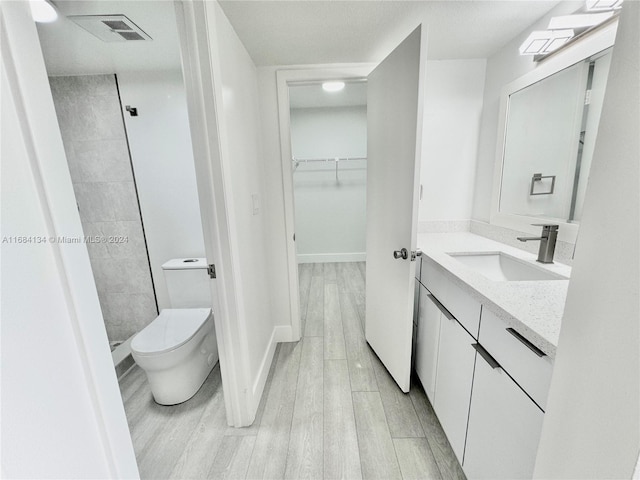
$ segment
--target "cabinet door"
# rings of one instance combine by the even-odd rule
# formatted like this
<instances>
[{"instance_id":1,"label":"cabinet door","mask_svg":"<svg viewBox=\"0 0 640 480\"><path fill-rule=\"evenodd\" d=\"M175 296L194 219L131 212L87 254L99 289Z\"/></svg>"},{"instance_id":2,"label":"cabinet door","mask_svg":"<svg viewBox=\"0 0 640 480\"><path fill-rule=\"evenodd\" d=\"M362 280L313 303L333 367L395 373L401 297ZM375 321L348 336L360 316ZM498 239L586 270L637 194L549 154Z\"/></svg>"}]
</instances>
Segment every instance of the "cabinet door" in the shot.
<instances>
[{"instance_id":1,"label":"cabinet door","mask_svg":"<svg viewBox=\"0 0 640 480\"><path fill-rule=\"evenodd\" d=\"M460 463L462 463L466 432L475 357L475 352L471 346L475 341L447 311L441 311L440 331L434 408L438 418Z\"/></svg>"},{"instance_id":2,"label":"cabinet door","mask_svg":"<svg viewBox=\"0 0 640 480\"><path fill-rule=\"evenodd\" d=\"M439 337L440 331L440 321L441 311L436 305L432 296L425 287L420 284L419 311L416 340L416 349L415 370L430 401L433 405L435 398L436 375L437 367Z\"/></svg>"},{"instance_id":3,"label":"cabinet door","mask_svg":"<svg viewBox=\"0 0 640 480\"><path fill-rule=\"evenodd\" d=\"M470 480L479 479L528 479L532 477L544 413L535 404L499 366L492 367L479 352L476 364L463 469Z\"/></svg>"},{"instance_id":4,"label":"cabinet door","mask_svg":"<svg viewBox=\"0 0 640 480\"><path fill-rule=\"evenodd\" d=\"M421 285L416 277L414 288L414 306L413 315L412 338L412 369L415 369L415 366L417 354L417 341L418 319L420 306L419 303Z\"/></svg>"}]
</instances>

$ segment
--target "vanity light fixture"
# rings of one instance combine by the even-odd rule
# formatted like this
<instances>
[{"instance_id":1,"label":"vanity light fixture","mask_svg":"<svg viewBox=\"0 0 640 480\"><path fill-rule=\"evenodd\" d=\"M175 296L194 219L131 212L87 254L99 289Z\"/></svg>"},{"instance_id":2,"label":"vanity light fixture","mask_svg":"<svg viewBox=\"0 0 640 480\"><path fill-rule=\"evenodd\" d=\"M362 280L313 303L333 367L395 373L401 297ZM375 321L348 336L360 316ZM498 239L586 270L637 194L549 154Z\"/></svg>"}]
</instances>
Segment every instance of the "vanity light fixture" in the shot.
<instances>
[{"instance_id":1,"label":"vanity light fixture","mask_svg":"<svg viewBox=\"0 0 640 480\"><path fill-rule=\"evenodd\" d=\"M586 0L586 9L589 11L603 11L617 9L621 8L623 0Z\"/></svg>"},{"instance_id":2,"label":"vanity light fixture","mask_svg":"<svg viewBox=\"0 0 640 480\"><path fill-rule=\"evenodd\" d=\"M548 29L552 30L565 29L581 29L590 28L598 25L611 18L615 13L613 10L599 13L579 14L570 15L555 17L551 18Z\"/></svg>"},{"instance_id":3,"label":"vanity light fixture","mask_svg":"<svg viewBox=\"0 0 640 480\"><path fill-rule=\"evenodd\" d=\"M529 36L522 44L519 49L520 55L542 55L553 52L562 46L574 36L574 31L571 29L564 29L562 30L556 30L534 31Z\"/></svg>"},{"instance_id":4,"label":"vanity light fixture","mask_svg":"<svg viewBox=\"0 0 640 480\"><path fill-rule=\"evenodd\" d=\"M56 20L58 16L57 12L55 8L49 0L30 0L29 3L32 17L35 22L44 23L48 23L52 22Z\"/></svg>"},{"instance_id":5,"label":"vanity light fixture","mask_svg":"<svg viewBox=\"0 0 640 480\"><path fill-rule=\"evenodd\" d=\"M343 90L345 86L345 83L341 81L330 81L328 82L324 82L322 85L323 90L327 91L328 92L337 92Z\"/></svg>"}]
</instances>

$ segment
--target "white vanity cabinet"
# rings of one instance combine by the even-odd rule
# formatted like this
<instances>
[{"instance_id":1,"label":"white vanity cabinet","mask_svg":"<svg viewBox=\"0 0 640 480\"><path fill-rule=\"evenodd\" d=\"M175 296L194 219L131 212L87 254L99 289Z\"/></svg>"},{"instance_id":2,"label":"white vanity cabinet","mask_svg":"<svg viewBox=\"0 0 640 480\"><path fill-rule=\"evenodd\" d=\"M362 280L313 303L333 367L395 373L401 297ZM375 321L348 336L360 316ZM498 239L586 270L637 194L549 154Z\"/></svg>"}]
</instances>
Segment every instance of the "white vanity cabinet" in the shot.
<instances>
[{"instance_id":1,"label":"white vanity cabinet","mask_svg":"<svg viewBox=\"0 0 640 480\"><path fill-rule=\"evenodd\" d=\"M416 290L417 317L415 343L415 369L453 450L469 479L524 479L532 477L553 365L552 361L526 338L526 327L515 325L522 331L517 331L476 300L451 278L448 273L428 258L423 258L421 273Z\"/></svg>"},{"instance_id":2,"label":"white vanity cabinet","mask_svg":"<svg viewBox=\"0 0 640 480\"><path fill-rule=\"evenodd\" d=\"M494 360L495 364L490 364L491 358L485 351L477 354L473 384L473 394L470 408L463 469L469 479L528 479L532 477L544 413Z\"/></svg>"},{"instance_id":3,"label":"white vanity cabinet","mask_svg":"<svg viewBox=\"0 0 640 480\"><path fill-rule=\"evenodd\" d=\"M475 342L472 336L447 312L442 310L441 315L435 394L434 410L460 463L462 463L464 452L468 413L472 387L475 353L471 346Z\"/></svg>"},{"instance_id":4,"label":"white vanity cabinet","mask_svg":"<svg viewBox=\"0 0 640 480\"><path fill-rule=\"evenodd\" d=\"M437 371L439 339L440 335L441 315L441 311L438 307L434 298L424 286L416 282L420 291L418 303L419 309L415 347L415 370L431 403L435 404L436 371Z\"/></svg>"},{"instance_id":5,"label":"white vanity cabinet","mask_svg":"<svg viewBox=\"0 0 640 480\"><path fill-rule=\"evenodd\" d=\"M475 351L469 347L477 340L462 326L469 325L477 335L480 313L480 304L474 300L446 278L435 266L423 261L421 279L427 287L420 285L419 308L416 342L415 369L429 399L457 458L462 463L463 458L475 355ZM464 324L449 311L449 304L465 320ZM446 306L440 302L436 294L431 292L438 292L447 302Z\"/></svg>"}]
</instances>

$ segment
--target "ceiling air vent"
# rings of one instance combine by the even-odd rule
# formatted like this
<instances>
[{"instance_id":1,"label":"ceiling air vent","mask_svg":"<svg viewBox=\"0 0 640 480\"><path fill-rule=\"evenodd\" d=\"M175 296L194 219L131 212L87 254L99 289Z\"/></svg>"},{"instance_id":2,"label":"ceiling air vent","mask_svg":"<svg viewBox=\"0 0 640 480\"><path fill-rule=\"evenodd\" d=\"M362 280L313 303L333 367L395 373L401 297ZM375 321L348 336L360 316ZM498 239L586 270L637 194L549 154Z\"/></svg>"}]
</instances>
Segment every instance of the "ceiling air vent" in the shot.
<instances>
[{"instance_id":1,"label":"ceiling air vent","mask_svg":"<svg viewBox=\"0 0 640 480\"><path fill-rule=\"evenodd\" d=\"M107 42L115 42L152 40L152 38L148 35L127 17L121 14L119 15L79 15L69 16L68 18L101 40Z\"/></svg>"}]
</instances>

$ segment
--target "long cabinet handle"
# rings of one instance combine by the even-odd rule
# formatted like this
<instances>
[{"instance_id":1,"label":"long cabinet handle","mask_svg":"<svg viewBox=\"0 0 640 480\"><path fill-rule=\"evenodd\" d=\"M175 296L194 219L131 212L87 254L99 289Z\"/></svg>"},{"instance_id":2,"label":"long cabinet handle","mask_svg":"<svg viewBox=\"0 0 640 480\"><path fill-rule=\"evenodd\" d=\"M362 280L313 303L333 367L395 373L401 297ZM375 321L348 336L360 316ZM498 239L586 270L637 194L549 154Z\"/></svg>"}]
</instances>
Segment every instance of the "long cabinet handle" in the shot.
<instances>
[{"instance_id":1,"label":"long cabinet handle","mask_svg":"<svg viewBox=\"0 0 640 480\"><path fill-rule=\"evenodd\" d=\"M537 356L542 357L547 356L544 352L534 345L527 339L514 329L509 327L505 330L517 339L524 345L537 355Z\"/></svg>"},{"instance_id":2,"label":"long cabinet handle","mask_svg":"<svg viewBox=\"0 0 640 480\"><path fill-rule=\"evenodd\" d=\"M428 298L432 301L441 312L446 317L450 320L455 320L455 318L438 300L433 294L429 293L430 294L427 294Z\"/></svg>"},{"instance_id":3,"label":"long cabinet handle","mask_svg":"<svg viewBox=\"0 0 640 480\"><path fill-rule=\"evenodd\" d=\"M476 343L471 345L484 360L488 363L490 367L494 369L501 368L501 366L480 344Z\"/></svg>"}]
</instances>

